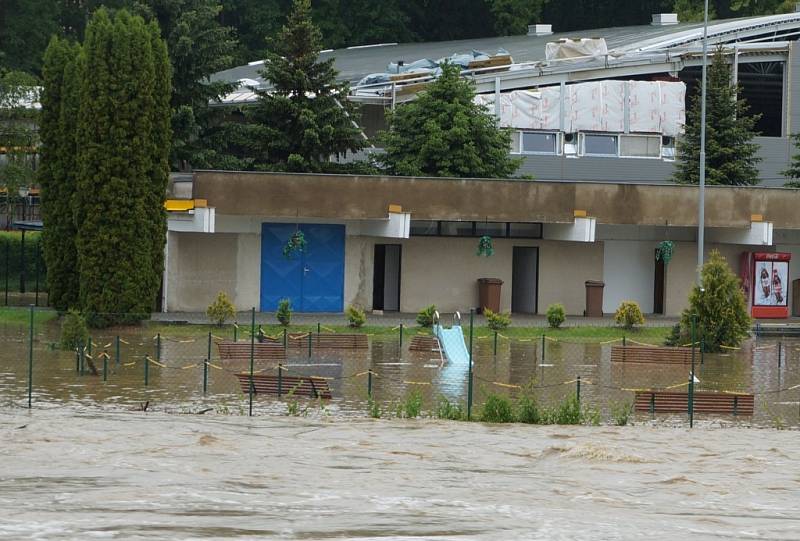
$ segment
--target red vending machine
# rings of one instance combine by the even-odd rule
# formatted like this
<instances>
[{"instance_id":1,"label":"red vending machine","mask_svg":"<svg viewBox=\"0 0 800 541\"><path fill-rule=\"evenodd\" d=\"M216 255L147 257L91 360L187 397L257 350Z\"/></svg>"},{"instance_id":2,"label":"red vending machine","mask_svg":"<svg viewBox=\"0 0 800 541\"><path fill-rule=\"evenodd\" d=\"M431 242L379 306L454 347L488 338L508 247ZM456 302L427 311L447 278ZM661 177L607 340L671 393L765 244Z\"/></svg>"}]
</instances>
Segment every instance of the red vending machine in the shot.
<instances>
[{"instance_id":1,"label":"red vending machine","mask_svg":"<svg viewBox=\"0 0 800 541\"><path fill-rule=\"evenodd\" d=\"M789 294L789 264L791 257L791 253L768 253L756 252L744 254L749 261L742 268L742 276L746 294L751 305L751 315L755 318L764 318L777 319L789 317L788 302Z\"/></svg>"}]
</instances>

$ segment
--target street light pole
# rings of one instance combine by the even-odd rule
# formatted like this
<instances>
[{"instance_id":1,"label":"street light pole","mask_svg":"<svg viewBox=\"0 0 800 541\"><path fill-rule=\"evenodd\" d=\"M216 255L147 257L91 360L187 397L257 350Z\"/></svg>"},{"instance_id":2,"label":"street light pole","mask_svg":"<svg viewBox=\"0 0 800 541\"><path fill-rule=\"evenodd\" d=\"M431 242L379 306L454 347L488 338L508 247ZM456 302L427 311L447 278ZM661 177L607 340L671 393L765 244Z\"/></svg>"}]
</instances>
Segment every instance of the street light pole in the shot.
<instances>
[{"instance_id":1,"label":"street light pole","mask_svg":"<svg viewBox=\"0 0 800 541\"><path fill-rule=\"evenodd\" d=\"M700 152L699 175L698 228L697 283L701 286L701 271L704 260L704 222L706 155L705 151L706 145L706 102L707 80L707 46L708 24L708 0L705 0L703 41L702 75L701 86L701 131Z\"/></svg>"}]
</instances>

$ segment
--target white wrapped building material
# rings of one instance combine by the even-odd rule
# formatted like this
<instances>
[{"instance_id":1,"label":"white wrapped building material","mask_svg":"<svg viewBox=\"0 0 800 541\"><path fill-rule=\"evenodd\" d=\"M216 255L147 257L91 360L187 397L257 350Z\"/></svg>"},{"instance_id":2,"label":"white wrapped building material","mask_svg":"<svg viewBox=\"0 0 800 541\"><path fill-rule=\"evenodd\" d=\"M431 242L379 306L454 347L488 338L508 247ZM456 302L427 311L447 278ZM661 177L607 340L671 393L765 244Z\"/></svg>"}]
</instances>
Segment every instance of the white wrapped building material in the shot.
<instances>
[{"instance_id":1,"label":"white wrapped building material","mask_svg":"<svg viewBox=\"0 0 800 541\"><path fill-rule=\"evenodd\" d=\"M649 81L618 81L611 80L580 83L566 86L562 105L561 86L546 87L536 90L513 91L501 94L499 121L501 126L519 129L546 130L558 130L568 133L583 131L617 133L657 133L662 135L675 136L682 133L685 120L685 84L681 82ZM494 94L476 96L476 102L485 105L490 114L495 114Z\"/></svg>"},{"instance_id":2,"label":"white wrapped building material","mask_svg":"<svg viewBox=\"0 0 800 541\"><path fill-rule=\"evenodd\" d=\"M604 38L583 38L579 39L562 39L556 42L547 42L545 52L545 60L551 60L566 59L598 56L602 56L608 54L608 50L606 42Z\"/></svg>"}]
</instances>

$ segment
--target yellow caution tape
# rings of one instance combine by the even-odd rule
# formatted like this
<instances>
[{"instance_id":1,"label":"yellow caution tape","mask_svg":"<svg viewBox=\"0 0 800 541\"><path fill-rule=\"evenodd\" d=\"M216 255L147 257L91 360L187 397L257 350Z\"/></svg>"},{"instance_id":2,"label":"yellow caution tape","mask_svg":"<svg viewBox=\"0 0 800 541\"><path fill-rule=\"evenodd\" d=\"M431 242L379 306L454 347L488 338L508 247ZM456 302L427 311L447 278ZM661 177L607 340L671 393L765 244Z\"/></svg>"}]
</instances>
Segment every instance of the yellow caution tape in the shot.
<instances>
[{"instance_id":1,"label":"yellow caution tape","mask_svg":"<svg viewBox=\"0 0 800 541\"><path fill-rule=\"evenodd\" d=\"M800 384L796 385L795 385L791 387L787 388L787 390L793 390L799 388L800 388Z\"/></svg>"},{"instance_id":2,"label":"yellow caution tape","mask_svg":"<svg viewBox=\"0 0 800 541\"><path fill-rule=\"evenodd\" d=\"M694 345L699 345L700 343L698 340L697 342L689 343L681 345L679 346L682 347L690 347Z\"/></svg>"},{"instance_id":3,"label":"yellow caution tape","mask_svg":"<svg viewBox=\"0 0 800 541\"><path fill-rule=\"evenodd\" d=\"M213 364L210 362L206 362L206 364L210 367L220 370L223 370L223 368L214 364Z\"/></svg>"},{"instance_id":4,"label":"yellow caution tape","mask_svg":"<svg viewBox=\"0 0 800 541\"><path fill-rule=\"evenodd\" d=\"M320 326L320 328L333 333L335 333L337 332L333 329L329 327L324 326Z\"/></svg>"},{"instance_id":5,"label":"yellow caution tape","mask_svg":"<svg viewBox=\"0 0 800 541\"><path fill-rule=\"evenodd\" d=\"M93 356L86 351L84 353L85 358L87 358L93 360Z\"/></svg>"},{"instance_id":6,"label":"yellow caution tape","mask_svg":"<svg viewBox=\"0 0 800 541\"><path fill-rule=\"evenodd\" d=\"M544 337L547 341L548 340L555 342L558 342L559 340L555 338L550 337L545 335Z\"/></svg>"},{"instance_id":7,"label":"yellow caution tape","mask_svg":"<svg viewBox=\"0 0 800 541\"><path fill-rule=\"evenodd\" d=\"M522 387L518 385L502 383L500 382L492 382L494 385L507 388L512 388L521 389Z\"/></svg>"},{"instance_id":8,"label":"yellow caution tape","mask_svg":"<svg viewBox=\"0 0 800 541\"><path fill-rule=\"evenodd\" d=\"M431 383L429 382L425 382L409 381L405 381L404 379L403 383L405 384L418 385L431 385Z\"/></svg>"},{"instance_id":9,"label":"yellow caution tape","mask_svg":"<svg viewBox=\"0 0 800 541\"><path fill-rule=\"evenodd\" d=\"M134 362L124 363L123 362L123 366L132 366L136 364L136 361L132 361Z\"/></svg>"},{"instance_id":10,"label":"yellow caution tape","mask_svg":"<svg viewBox=\"0 0 800 541\"><path fill-rule=\"evenodd\" d=\"M145 357L146 361L147 361L158 366L165 368L167 366L153 359L148 356Z\"/></svg>"},{"instance_id":11,"label":"yellow caution tape","mask_svg":"<svg viewBox=\"0 0 800 541\"><path fill-rule=\"evenodd\" d=\"M183 370L194 368L200 366L200 364L196 363L195 364L183 366L179 368Z\"/></svg>"},{"instance_id":12,"label":"yellow caution tape","mask_svg":"<svg viewBox=\"0 0 800 541\"><path fill-rule=\"evenodd\" d=\"M129 342L125 341L124 339L120 338L119 341L124 344L129 345Z\"/></svg>"},{"instance_id":13,"label":"yellow caution tape","mask_svg":"<svg viewBox=\"0 0 800 541\"><path fill-rule=\"evenodd\" d=\"M742 348L738 347L728 346L724 345L720 345L720 347L725 349L732 350L739 350Z\"/></svg>"},{"instance_id":14,"label":"yellow caution tape","mask_svg":"<svg viewBox=\"0 0 800 541\"><path fill-rule=\"evenodd\" d=\"M498 336L504 339L510 339L509 337L500 333L497 333Z\"/></svg>"},{"instance_id":15,"label":"yellow caution tape","mask_svg":"<svg viewBox=\"0 0 800 541\"><path fill-rule=\"evenodd\" d=\"M734 395L745 396L750 394L750 393L735 391L722 390L724 391L720 391L725 394Z\"/></svg>"},{"instance_id":16,"label":"yellow caution tape","mask_svg":"<svg viewBox=\"0 0 800 541\"><path fill-rule=\"evenodd\" d=\"M101 357L107 359L111 358L110 357L106 352L103 352L98 355Z\"/></svg>"},{"instance_id":17,"label":"yellow caution tape","mask_svg":"<svg viewBox=\"0 0 800 541\"><path fill-rule=\"evenodd\" d=\"M216 335L212 334L212 338L223 341L227 340L226 339L222 337L220 337Z\"/></svg>"},{"instance_id":18,"label":"yellow caution tape","mask_svg":"<svg viewBox=\"0 0 800 541\"><path fill-rule=\"evenodd\" d=\"M398 325L394 327L393 326L390 330L392 331L397 330L401 327Z\"/></svg>"},{"instance_id":19,"label":"yellow caution tape","mask_svg":"<svg viewBox=\"0 0 800 541\"><path fill-rule=\"evenodd\" d=\"M518 339L519 342L530 342L533 340L531 339Z\"/></svg>"},{"instance_id":20,"label":"yellow caution tape","mask_svg":"<svg viewBox=\"0 0 800 541\"><path fill-rule=\"evenodd\" d=\"M664 389L672 389L690 385L689 384L688 380L687 382L680 383L665 387Z\"/></svg>"},{"instance_id":21,"label":"yellow caution tape","mask_svg":"<svg viewBox=\"0 0 800 541\"><path fill-rule=\"evenodd\" d=\"M659 347L652 344L649 344L630 339L626 339L626 343L631 343L642 346L651 347Z\"/></svg>"},{"instance_id":22,"label":"yellow caution tape","mask_svg":"<svg viewBox=\"0 0 800 541\"><path fill-rule=\"evenodd\" d=\"M111 347L112 343L110 343L106 344L104 347L103 345L104 349Z\"/></svg>"},{"instance_id":23,"label":"yellow caution tape","mask_svg":"<svg viewBox=\"0 0 800 541\"><path fill-rule=\"evenodd\" d=\"M617 338L617 339L610 340L602 342L601 342L598 344L604 345L623 340L621 338Z\"/></svg>"}]
</instances>

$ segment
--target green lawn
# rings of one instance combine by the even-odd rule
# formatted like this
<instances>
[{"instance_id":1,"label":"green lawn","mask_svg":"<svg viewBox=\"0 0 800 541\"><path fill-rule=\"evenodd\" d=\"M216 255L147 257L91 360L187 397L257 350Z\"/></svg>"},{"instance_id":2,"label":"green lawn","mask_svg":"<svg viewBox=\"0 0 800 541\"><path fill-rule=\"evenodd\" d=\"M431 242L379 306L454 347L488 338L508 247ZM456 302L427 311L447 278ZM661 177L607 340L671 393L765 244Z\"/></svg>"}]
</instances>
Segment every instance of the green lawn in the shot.
<instances>
[{"instance_id":1,"label":"green lawn","mask_svg":"<svg viewBox=\"0 0 800 541\"><path fill-rule=\"evenodd\" d=\"M554 339L594 343L609 341L625 337L632 340L650 344L662 344L670 332L670 327L649 327L627 331L618 327L581 326L558 329L552 329L544 327L510 327L500 332L501 337L507 337L513 339L540 339L543 334ZM221 327L210 325L181 325L151 322L146 324L149 333L160 333L165 336L184 337L192 337L205 336L210 331L215 337L232 338L234 334L233 324ZM354 329L343 325L322 326L322 332L350 333L360 333L378 336L397 336L400 329L382 326L365 326L359 329ZM408 339L417 334L430 334L430 329L425 329L415 326L410 327L404 326L404 337ZM317 332L317 325L291 325L288 330L292 333ZM474 331L474 338L492 337L495 332L484 326L475 326ZM260 326L267 335L275 336L283 333L283 327L273 324ZM240 340L249 337L249 326L240 326L237 336ZM468 327L464 327L465 333L468 333Z\"/></svg>"},{"instance_id":2,"label":"green lawn","mask_svg":"<svg viewBox=\"0 0 800 541\"><path fill-rule=\"evenodd\" d=\"M0 307L0 325L28 325L30 318L30 309L27 307ZM44 308L36 308L34 311L34 324L37 325L51 321L57 318L58 314L55 310Z\"/></svg>"}]
</instances>

